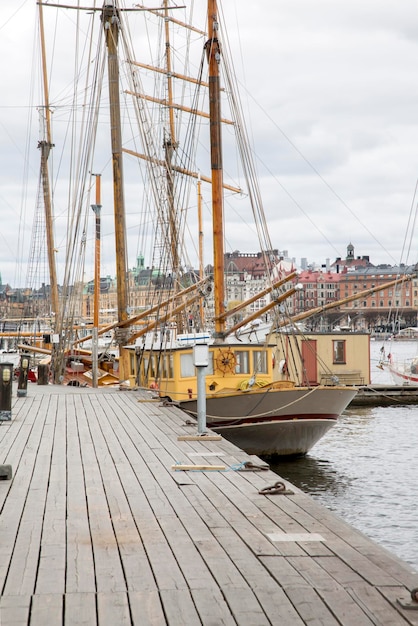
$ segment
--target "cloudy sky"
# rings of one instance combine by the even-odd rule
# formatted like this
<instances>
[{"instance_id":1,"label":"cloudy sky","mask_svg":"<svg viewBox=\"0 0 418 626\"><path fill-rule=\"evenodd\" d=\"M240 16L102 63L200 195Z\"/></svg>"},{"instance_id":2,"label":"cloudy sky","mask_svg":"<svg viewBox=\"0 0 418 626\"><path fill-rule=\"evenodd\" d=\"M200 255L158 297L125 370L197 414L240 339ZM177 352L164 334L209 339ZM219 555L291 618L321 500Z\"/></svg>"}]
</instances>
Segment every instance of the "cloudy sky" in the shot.
<instances>
[{"instance_id":1,"label":"cloudy sky","mask_svg":"<svg viewBox=\"0 0 418 626\"><path fill-rule=\"evenodd\" d=\"M368 255L374 264L418 261L416 236L414 231L415 209L414 195L418 175L418 5L410 0L353 0L346 4L328 0L264 0L260 4L244 0L228 0L225 4L225 18L229 26L228 35L242 92L244 110L249 112L248 123L260 178L260 185L273 246L286 251L299 263L302 257L319 264L346 254L347 243L353 242L356 256ZM38 127L34 122L33 107L39 92L35 84L36 0L18 0L3 9L0 43L2 60L0 179L0 271L3 282L16 286L24 284L27 274L26 260L29 254L39 172ZM232 233L227 236L227 249L256 253L254 231L245 227L243 218L247 211L244 197L235 212ZM110 255L102 260L102 274L114 274ZM61 248L62 228L57 221L57 248ZM105 226L104 238L112 236L110 220ZM128 264L135 265L135 253Z\"/></svg>"}]
</instances>

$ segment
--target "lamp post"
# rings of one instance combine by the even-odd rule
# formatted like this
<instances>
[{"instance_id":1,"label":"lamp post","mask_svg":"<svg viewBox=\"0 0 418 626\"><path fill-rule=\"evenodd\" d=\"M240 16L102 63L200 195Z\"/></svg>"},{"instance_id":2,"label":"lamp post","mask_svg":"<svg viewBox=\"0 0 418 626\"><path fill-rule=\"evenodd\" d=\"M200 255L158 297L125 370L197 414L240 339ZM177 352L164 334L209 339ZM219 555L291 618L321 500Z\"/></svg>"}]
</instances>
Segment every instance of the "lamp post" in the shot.
<instances>
[{"instance_id":1,"label":"lamp post","mask_svg":"<svg viewBox=\"0 0 418 626\"><path fill-rule=\"evenodd\" d=\"M206 433L206 399L205 376L205 371L209 363L209 348L207 344L196 344L193 348L193 359L197 372L197 411L198 431L198 435L202 435Z\"/></svg>"}]
</instances>

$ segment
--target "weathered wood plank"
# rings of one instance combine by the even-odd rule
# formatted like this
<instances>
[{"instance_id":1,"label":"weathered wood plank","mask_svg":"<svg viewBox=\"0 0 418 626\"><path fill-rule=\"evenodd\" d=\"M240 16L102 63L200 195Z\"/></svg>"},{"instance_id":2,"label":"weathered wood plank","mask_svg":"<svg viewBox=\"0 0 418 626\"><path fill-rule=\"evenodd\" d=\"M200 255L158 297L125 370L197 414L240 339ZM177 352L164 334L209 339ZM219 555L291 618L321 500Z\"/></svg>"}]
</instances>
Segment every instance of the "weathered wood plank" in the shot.
<instances>
[{"instance_id":1,"label":"weathered wood plank","mask_svg":"<svg viewBox=\"0 0 418 626\"><path fill-rule=\"evenodd\" d=\"M157 590L150 591L136 592L129 592L128 594L132 618L132 622L133 626L157 626L166 624L166 622L160 596Z\"/></svg>"},{"instance_id":2,"label":"weathered wood plank","mask_svg":"<svg viewBox=\"0 0 418 626\"><path fill-rule=\"evenodd\" d=\"M71 593L64 596L64 615L63 626L95 626L97 623L96 596L94 593Z\"/></svg>"},{"instance_id":3,"label":"weathered wood plank","mask_svg":"<svg viewBox=\"0 0 418 626\"><path fill-rule=\"evenodd\" d=\"M128 626L132 624L127 593L117 592L110 593L97 593L97 609L98 623L102 626Z\"/></svg>"},{"instance_id":4,"label":"weathered wood plank","mask_svg":"<svg viewBox=\"0 0 418 626\"><path fill-rule=\"evenodd\" d=\"M51 430L53 428L52 439L51 462L48 481L46 502L43 522L39 563L35 591L37 593L47 593L52 589L57 593L65 593L66 555L66 495L67 473L66 465L62 461L66 454L66 421L67 417L65 403L56 403L55 407L51 404Z\"/></svg>"},{"instance_id":5,"label":"weathered wood plank","mask_svg":"<svg viewBox=\"0 0 418 626\"><path fill-rule=\"evenodd\" d=\"M58 594L37 594L32 597L32 602L29 626L44 626L48 623L48 626L61 626L63 622L64 608L64 599L62 595Z\"/></svg>"},{"instance_id":6,"label":"weathered wood plank","mask_svg":"<svg viewBox=\"0 0 418 626\"><path fill-rule=\"evenodd\" d=\"M31 596L25 595L15 595L11 596L0 596L0 625L5 626L21 626L27 624L29 620L31 600Z\"/></svg>"},{"instance_id":7,"label":"weathered wood plank","mask_svg":"<svg viewBox=\"0 0 418 626\"><path fill-rule=\"evenodd\" d=\"M80 434L78 428L78 412L83 423L84 413L81 407L72 400L72 396L67 396L66 401L67 422L66 427L67 461L68 472L67 477L67 495L66 546L67 550L66 593L74 596L78 593L90 593L96 591L94 562L85 489L84 469L82 463L80 440Z\"/></svg>"}]
</instances>

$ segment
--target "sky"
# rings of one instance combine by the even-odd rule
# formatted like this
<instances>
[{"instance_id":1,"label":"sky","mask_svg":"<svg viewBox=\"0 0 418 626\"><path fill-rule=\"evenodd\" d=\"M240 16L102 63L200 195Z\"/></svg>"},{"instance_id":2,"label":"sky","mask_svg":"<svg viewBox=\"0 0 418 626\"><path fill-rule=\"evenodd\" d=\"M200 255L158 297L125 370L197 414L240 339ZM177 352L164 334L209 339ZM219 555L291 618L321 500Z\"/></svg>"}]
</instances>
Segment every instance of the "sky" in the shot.
<instances>
[{"instance_id":1,"label":"sky","mask_svg":"<svg viewBox=\"0 0 418 626\"><path fill-rule=\"evenodd\" d=\"M345 257L348 243L354 244L356 256L368 255L374 265L418 262L415 227L415 191L418 175L418 5L410 0L353 0L347 4L326 0L264 0L261 4L243 0L228 0L223 10L245 112L260 181L260 188L273 247L286 252L299 264L302 258L320 265L339 256ZM0 127L0 272L3 282L17 287L25 285L39 174L39 131L33 106L40 88L35 86L36 0L19 0L4 7L0 36L2 79ZM253 229L245 227L248 204L244 196L235 203L226 240L226 251L258 252ZM106 251L112 236L111 212L106 198L102 242ZM55 222L58 257L64 258L65 219ZM114 255L103 254L101 275L114 275ZM205 216L205 233L210 241L211 223ZM92 264L86 268L85 279L93 278ZM135 252L131 252L128 266L135 265ZM62 216L64 202L61 198L57 213ZM52 36L52 21L47 24L47 36ZM132 227L128 237L139 238ZM210 244L205 245L205 255L210 256ZM197 259L191 254L191 262L197 266ZM54 138L59 148L59 132Z\"/></svg>"}]
</instances>

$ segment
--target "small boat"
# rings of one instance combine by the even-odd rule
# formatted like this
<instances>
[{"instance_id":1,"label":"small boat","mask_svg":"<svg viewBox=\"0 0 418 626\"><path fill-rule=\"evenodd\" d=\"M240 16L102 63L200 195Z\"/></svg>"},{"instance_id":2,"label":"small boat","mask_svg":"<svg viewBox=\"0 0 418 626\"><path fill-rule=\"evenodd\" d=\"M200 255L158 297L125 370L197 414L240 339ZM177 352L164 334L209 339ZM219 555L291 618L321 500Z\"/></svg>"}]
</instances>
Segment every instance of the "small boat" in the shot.
<instances>
[{"instance_id":1,"label":"small boat","mask_svg":"<svg viewBox=\"0 0 418 626\"><path fill-rule=\"evenodd\" d=\"M399 385L418 386L418 356L416 356L400 360L397 359L390 353L387 358L386 362L382 364L383 369L386 367L390 373L395 384Z\"/></svg>"}]
</instances>

